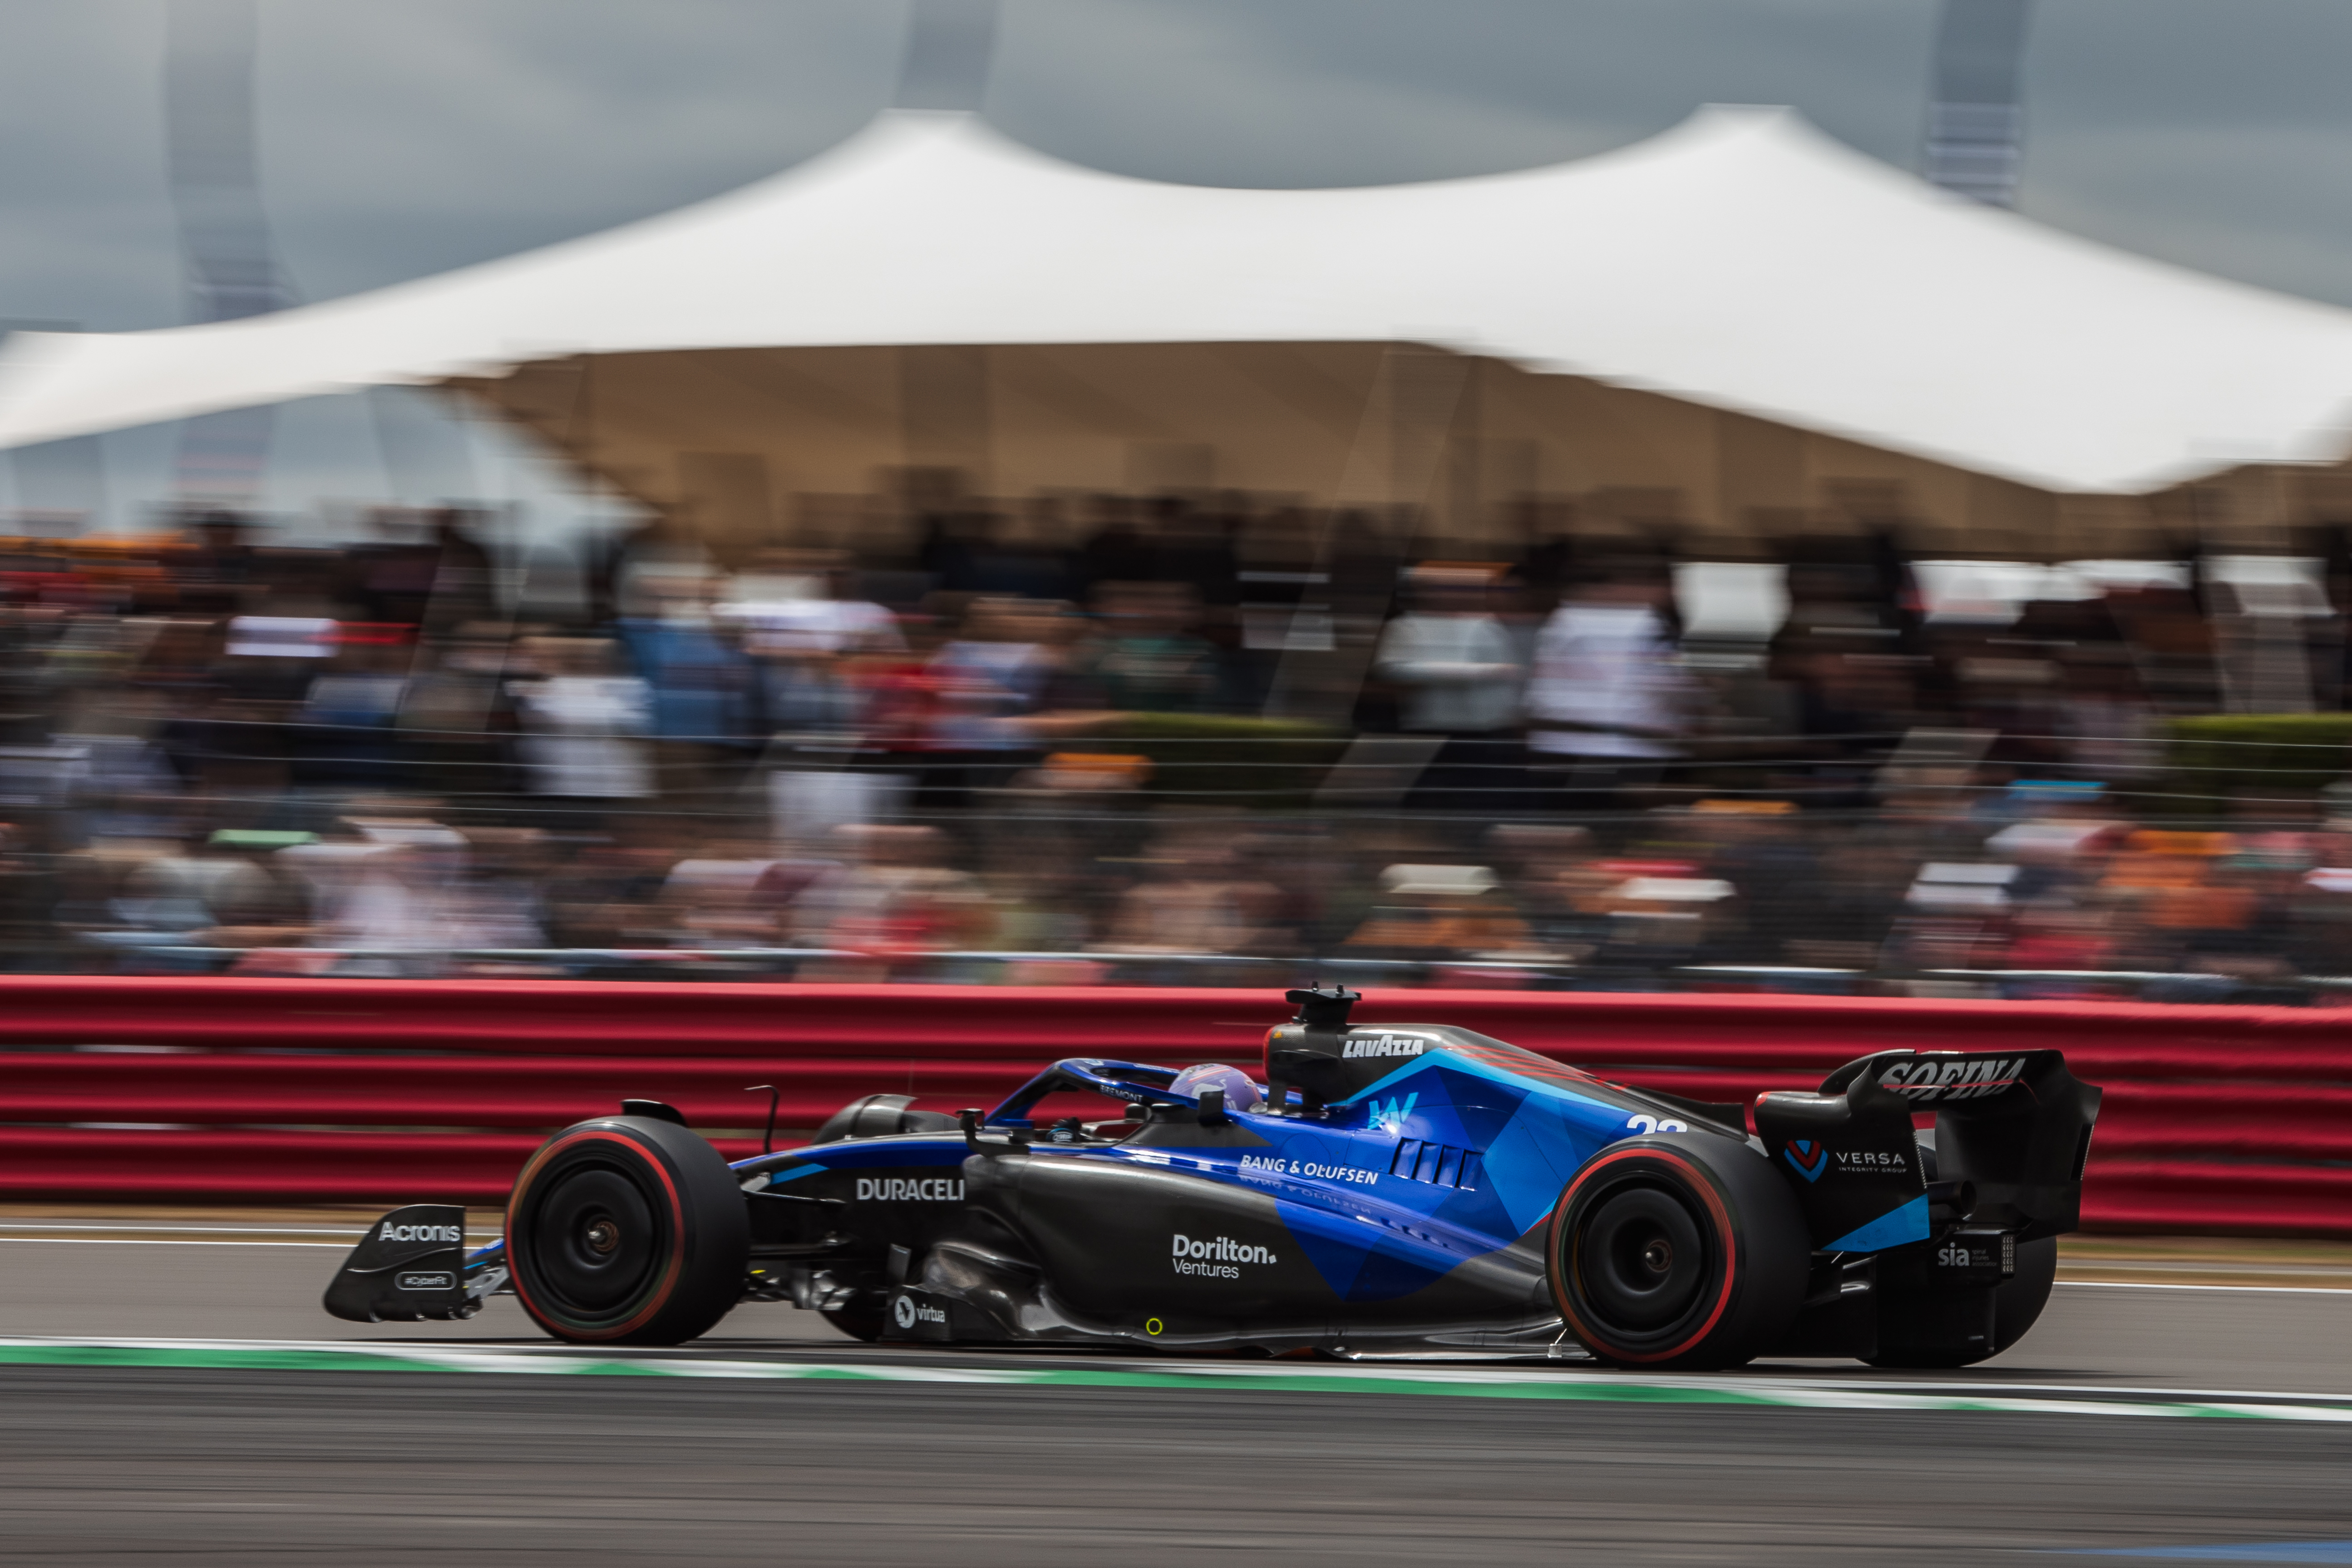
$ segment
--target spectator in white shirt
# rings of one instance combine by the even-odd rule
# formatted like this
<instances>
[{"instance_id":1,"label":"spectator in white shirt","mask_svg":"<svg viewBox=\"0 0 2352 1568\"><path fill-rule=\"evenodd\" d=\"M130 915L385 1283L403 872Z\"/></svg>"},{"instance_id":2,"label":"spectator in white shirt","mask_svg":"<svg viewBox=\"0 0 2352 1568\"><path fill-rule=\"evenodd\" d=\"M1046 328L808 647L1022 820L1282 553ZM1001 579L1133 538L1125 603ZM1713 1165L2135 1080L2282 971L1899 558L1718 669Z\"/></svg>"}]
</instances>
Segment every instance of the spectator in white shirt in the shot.
<instances>
[{"instance_id":1,"label":"spectator in white shirt","mask_svg":"<svg viewBox=\"0 0 2352 1568\"><path fill-rule=\"evenodd\" d=\"M1610 790L1655 775L1664 763L1678 755L1690 695L1661 605L1671 586L1664 573L1628 564L1587 585L1553 613L1538 634L1528 696L1529 749L1538 759L1570 764L1572 788Z\"/></svg>"},{"instance_id":2,"label":"spectator in white shirt","mask_svg":"<svg viewBox=\"0 0 2352 1568\"><path fill-rule=\"evenodd\" d=\"M612 674L611 645L596 638L531 638L528 657L544 673L541 679L517 682L512 689L522 734L517 745L535 795L599 805L653 795L655 782L644 737L649 722L650 693L642 679Z\"/></svg>"},{"instance_id":3,"label":"spectator in white shirt","mask_svg":"<svg viewBox=\"0 0 2352 1568\"><path fill-rule=\"evenodd\" d=\"M1499 569L1482 565L1423 565L1406 579L1413 607L1386 626L1375 653L1374 674L1397 692L1400 728L1409 732L1446 736L1407 800L1410 806L1490 815L1509 808L1518 790L1523 760L1516 737L1525 670L1510 634L1490 606Z\"/></svg>"},{"instance_id":4,"label":"spectator in white shirt","mask_svg":"<svg viewBox=\"0 0 2352 1568\"><path fill-rule=\"evenodd\" d=\"M1487 567L1422 566L1407 578L1414 607L1386 626L1374 659L1376 675L1400 689L1400 728L1412 732L1482 735L1508 731L1518 721L1521 682L1525 672L1508 632L1486 603L1495 574Z\"/></svg>"}]
</instances>

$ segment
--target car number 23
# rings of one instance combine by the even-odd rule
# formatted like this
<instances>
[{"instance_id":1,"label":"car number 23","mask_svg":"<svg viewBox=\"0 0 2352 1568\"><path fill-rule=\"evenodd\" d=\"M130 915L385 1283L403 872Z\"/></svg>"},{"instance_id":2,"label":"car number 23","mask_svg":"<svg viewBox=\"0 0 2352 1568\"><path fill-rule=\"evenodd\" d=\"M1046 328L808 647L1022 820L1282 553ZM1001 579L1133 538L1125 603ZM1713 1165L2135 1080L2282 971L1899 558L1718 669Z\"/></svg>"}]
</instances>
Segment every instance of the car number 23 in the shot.
<instances>
[{"instance_id":1,"label":"car number 23","mask_svg":"<svg viewBox=\"0 0 2352 1568\"><path fill-rule=\"evenodd\" d=\"M1689 1131L1685 1122L1671 1119L1662 1119L1646 1114L1637 1114L1628 1119L1626 1127L1638 1134L1648 1134L1654 1132L1681 1132Z\"/></svg>"}]
</instances>

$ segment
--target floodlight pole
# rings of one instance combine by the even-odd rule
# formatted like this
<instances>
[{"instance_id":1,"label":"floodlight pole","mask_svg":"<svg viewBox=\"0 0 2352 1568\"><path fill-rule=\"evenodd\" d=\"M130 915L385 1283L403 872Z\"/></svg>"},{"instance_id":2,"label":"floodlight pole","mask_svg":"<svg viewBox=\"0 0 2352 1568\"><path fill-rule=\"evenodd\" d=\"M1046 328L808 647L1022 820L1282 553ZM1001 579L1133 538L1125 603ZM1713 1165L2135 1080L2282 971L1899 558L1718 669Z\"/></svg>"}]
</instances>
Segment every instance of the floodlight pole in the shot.
<instances>
[{"instance_id":1,"label":"floodlight pole","mask_svg":"<svg viewBox=\"0 0 2352 1568\"><path fill-rule=\"evenodd\" d=\"M2007 208L2014 205L2021 165L2022 135L2021 76L2031 0L1944 0L1936 47L1933 85L1922 170L1928 182L1983 204Z\"/></svg>"}]
</instances>

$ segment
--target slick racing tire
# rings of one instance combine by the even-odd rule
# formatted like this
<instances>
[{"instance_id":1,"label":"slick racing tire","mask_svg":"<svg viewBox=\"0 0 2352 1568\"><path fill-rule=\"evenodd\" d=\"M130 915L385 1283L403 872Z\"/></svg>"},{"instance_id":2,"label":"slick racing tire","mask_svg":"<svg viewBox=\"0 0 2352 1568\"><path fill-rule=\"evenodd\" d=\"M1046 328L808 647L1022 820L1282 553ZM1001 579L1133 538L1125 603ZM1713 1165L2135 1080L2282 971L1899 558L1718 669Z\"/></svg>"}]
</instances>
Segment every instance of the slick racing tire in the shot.
<instances>
[{"instance_id":1,"label":"slick racing tire","mask_svg":"<svg viewBox=\"0 0 2352 1568\"><path fill-rule=\"evenodd\" d=\"M730 1168L712 1145L681 1127L661 1121L623 1115L580 1123L558 1134L538 1151L516 1181L507 1214L508 1259L514 1289L529 1316L559 1340L594 1343L676 1344L707 1332L734 1306L743 1291L749 1248L747 1205Z\"/></svg>"},{"instance_id":2,"label":"slick racing tire","mask_svg":"<svg viewBox=\"0 0 2352 1568\"><path fill-rule=\"evenodd\" d=\"M1792 1322L1803 1299L1810 1253L1808 1236L1796 1199L1761 1155L1727 1137L1649 1135L1612 1143L1591 1157L1572 1177L1553 1212L1546 1267L1553 1298L1570 1332L1598 1359L1615 1365L1660 1369L1707 1369L1742 1365L1781 1335Z\"/></svg>"}]
</instances>

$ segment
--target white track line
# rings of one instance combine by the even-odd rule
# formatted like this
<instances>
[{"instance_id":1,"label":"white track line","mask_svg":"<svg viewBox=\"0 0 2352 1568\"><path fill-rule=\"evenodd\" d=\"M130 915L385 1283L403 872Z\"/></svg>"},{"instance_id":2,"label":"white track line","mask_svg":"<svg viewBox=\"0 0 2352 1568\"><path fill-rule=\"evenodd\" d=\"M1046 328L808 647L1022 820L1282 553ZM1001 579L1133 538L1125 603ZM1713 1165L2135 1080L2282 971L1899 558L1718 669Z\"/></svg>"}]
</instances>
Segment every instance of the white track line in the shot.
<instances>
[{"instance_id":1,"label":"white track line","mask_svg":"<svg viewBox=\"0 0 2352 1568\"><path fill-rule=\"evenodd\" d=\"M8 1338L0 1341L0 1363L206 1367L250 1372L411 1369L425 1372L596 1375L651 1373L682 1378L866 1382L1039 1387L1124 1387L1140 1392L1192 1386L1297 1392L1308 1389L1551 1399L1580 1402L1770 1406L1786 1408L2162 1418L2244 1418L2305 1423L2352 1424L2352 1401L2328 1395L2285 1394L2253 1396L2193 1392L2155 1404L2152 1390L2039 1385L2064 1397L2020 1397L1992 1386L1958 1384L1879 1384L1828 1380L1647 1375L1534 1368L1276 1367L1132 1362L1035 1366L928 1365L919 1361L808 1362L699 1359L648 1353L583 1353L560 1347L486 1346L386 1342Z\"/></svg>"},{"instance_id":2,"label":"white track line","mask_svg":"<svg viewBox=\"0 0 2352 1568\"><path fill-rule=\"evenodd\" d=\"M55 1231L204 1235L309 1236L343 1237L355 1241L367 1234L369 1228L272 1226L229 1224L215 1225L189 1222L160 1224L58 1220L44 1222L24 1221L0 1221L0 1232L26 1231Z\"/></svg>"},{"instance_id":3,"label":"white track line","mask_svg":"<svg viewBox=\"0 0 2352 1568\"><path fill-rule=\"evenodd\" d=\"M2211 1291L2258 1293L2282 1293L2352 1296L2352 1286L2286 1286L2061 1279L2055 1283L2066 1288Z\"/></svg>"}]
</instances>

